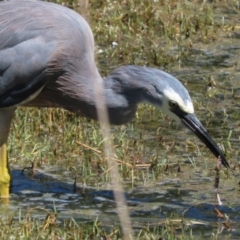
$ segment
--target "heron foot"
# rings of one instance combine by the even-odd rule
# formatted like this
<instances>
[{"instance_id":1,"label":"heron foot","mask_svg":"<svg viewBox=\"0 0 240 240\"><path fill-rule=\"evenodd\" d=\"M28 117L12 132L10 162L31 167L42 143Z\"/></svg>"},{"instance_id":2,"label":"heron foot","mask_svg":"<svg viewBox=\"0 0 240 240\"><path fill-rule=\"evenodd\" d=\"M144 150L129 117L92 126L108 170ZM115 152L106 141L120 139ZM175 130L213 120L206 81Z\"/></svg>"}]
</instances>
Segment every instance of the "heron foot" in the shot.
<instances>
[{"instance_id":1,"label":"heron foot","mask_svg":"<svg viewBox=\"0 0 240 240\"><path fill-rule=\"evenodd\" d=\"M9 198L10 188L11 177L10 174L8 166L7 157L7 148L6 144L3 144L0 148L0 198Z\"/></svg>"}]
</instances>

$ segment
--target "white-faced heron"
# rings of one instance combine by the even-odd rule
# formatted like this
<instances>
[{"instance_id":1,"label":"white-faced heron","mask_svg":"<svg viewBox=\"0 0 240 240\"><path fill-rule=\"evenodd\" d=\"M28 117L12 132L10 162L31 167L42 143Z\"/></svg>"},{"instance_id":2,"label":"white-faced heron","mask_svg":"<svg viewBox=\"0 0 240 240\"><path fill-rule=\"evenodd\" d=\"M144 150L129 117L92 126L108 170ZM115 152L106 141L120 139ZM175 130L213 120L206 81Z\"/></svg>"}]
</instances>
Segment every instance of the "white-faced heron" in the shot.
<instances>
[{"instance_id":1,"label":"white-faced heron","mask_svg":"<svg viewBox=\"0 0 240 240\"><path fill-rule=\"evenodd\" d=\"M151 68L135 66L123 66L115 70L103 81L97 68L94 59L94 41L91 29L86 21L77 13L65 7L52 3L40 1L20 0L16 1L6 1L0 2L0 196L9 197L10 177L8 166L6 145L11 122L15 111L18 106L53 107L60 107L89 118L97 120L96 101L93 88L94 82L99 80L103 82L105 100L111 124L124 124L133 118L139 103L146 102L157 107L175 119L180 121L188 128L195 133L198 137L212 152L216 157L220 156L225 167L230 167L224 155L217 145L212 139L194 113L193 105L187 90L177 79L165 72Z\"/></svg>"}]
</instances>

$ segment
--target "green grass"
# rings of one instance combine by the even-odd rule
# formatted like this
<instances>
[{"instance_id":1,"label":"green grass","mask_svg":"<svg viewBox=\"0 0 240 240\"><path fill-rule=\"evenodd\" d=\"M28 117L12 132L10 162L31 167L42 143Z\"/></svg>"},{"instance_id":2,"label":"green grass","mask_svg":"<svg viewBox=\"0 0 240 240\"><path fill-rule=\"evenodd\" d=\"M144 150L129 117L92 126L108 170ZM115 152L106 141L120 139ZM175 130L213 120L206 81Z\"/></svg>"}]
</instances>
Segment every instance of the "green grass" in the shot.
<instances>
[{"instance_id":1,"label":"green grass","mask_svg":"<svg viewBox=\"0 0 240 240\"><path fill-rule=\"evenodd\" d=\"M87 9L80 10L89 20L95 37L96 45L96 57L101 74L105 76L113 69L119 65L128 64L144 65L169 70L183 67L187 58L192 54L192 47L195 42L201 42L205 44L216 40L221 33L226 30L226 25L220 25L214 18L214 10L218 5L232 7L235 11L239 11L237 1L230 1L230 3L209 3L181 0L152 1L148 0L109 1L91 0ZM39 168L48 169L51 165L68 170L78 181L90 186L98 186L109 181L108 166L103 153L103 142L98 123L91 120L83 119L63 110L53 109L19 108L14 119L9 140L9 159L11 165L29 166L32 161ZM175 159L169 162L172 153L182 149L169 140L165 128L157 128L160 124L173 127L175 131L179 129L173 122L151 107L143 105L139 108L136 118L127 125L119 127L113 127L112 136L115 151L122 182L131 187L139 184L143 184L150 179L157 180L166 175L176 174L181 159ZM104 226L100 220L83 224L77 222L73 219L57 222L58 216L46 211L46 220L42 221L33 217L34 210L29 210L29 213L23 215L19 212L0 220L0 239L121 239L122 234L119 226ZM184 218L175 224L169 219L153 227L143 226L136 230L136 239L197 239L193 235L192 230L184 225ZM181 143L187 150L201 152L194 141L187 139ZM76 1L70 1L69 5L79 9ZM77 141L83 143L97 151L78 145ZM195 106L198 111L203 108L202 101ZM196 167L196 159L192 158L192 168ZM148 132L154 133L152 139L147 136ZM146 164L147 168L139 167L139 164ZM209 97L213 97L214 91ZM208 113L211 117L211 109ZM47 218L52 215L52 219Z\"/></svg>"},{"instance_id":2,"label":"green grass","mask_svg":"<svg viewBox=\"0 0 240 240\"><path fill-rule=\"evenodd\" d=\"M111 223L108 227L104 226L103 222L97 219L93 221L76 222L73 218L66 220L59 220L57 213L46 211L48 210L37 208L30 209L23 217L21 211L20 211L7 217L2 217L0 221L1 226L0 233L0 238L3 240L16 239L55 240L59 239L64 240L77 240L90 239L94 240L103 239L108 239L115 240L122 239L121 229L116 225ZM198 237L192 235L192 230L188 227L189 223L184 220L184 218L176 220L169 219L165 221L162 221L153 226L150 225L143 227L136 233L135 240L143 240L168 239L170 240L177 239L181 240L186 239L198 239ZM36 218L30 216L35 212L33 211L40 211L45 212L46 216L44 220L40 221Z\"/></svg>"}]
</instances>

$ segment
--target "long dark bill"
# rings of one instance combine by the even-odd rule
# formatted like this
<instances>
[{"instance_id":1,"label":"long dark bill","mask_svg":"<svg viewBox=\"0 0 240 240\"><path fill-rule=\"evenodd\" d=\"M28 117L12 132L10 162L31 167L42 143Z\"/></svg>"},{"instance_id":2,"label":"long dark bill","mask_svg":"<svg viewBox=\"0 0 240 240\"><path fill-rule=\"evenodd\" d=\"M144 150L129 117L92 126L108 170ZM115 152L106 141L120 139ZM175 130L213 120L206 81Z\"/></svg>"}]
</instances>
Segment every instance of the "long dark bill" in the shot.
<instances>
[{"instance_id":1,"label":"long dark bill","mask_svg":"<svg viewBox=\"0 0 240 240\"><path fill-rule=\"evenodd\" d=\"M218 146L211 137L198 119L195 114L186 114L181 116L180 116L182 123L189 129L196 134L199 139L206 145L217 158L220 156L222 161L222 163L226 168L230 168L230 167L223 153Z\"/></svg>"}]
</instances>

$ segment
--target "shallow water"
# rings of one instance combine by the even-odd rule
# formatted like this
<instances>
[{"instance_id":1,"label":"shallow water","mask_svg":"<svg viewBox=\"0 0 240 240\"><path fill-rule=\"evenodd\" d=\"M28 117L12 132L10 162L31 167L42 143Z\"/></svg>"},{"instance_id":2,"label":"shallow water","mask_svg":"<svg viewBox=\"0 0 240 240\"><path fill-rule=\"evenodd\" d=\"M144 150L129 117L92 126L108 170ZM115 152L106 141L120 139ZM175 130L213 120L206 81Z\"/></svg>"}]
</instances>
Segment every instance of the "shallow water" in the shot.
<instances>
[{"instance_id":1,"label":"shallow water","mask_svg":"<svg viewBox=\"0 0 240 240\"><path fill-rule=\"evenodd\" d=\"M160 180L139 185L132 188L126 188L125 194L133 226L136 230L147 225L153 228L158 225L162 225L166 218L173 221L178 227L183 218L186 226L193 229L193 235L205 237L209 237L219 229L221 229L221 221L217 219L216 215L213 211L213 205L215 205L215 195L213 189L213 176L208 176L200 170L182 171L184 172L169 177L165 176ZM78 222L82 223L96 220L97 218L103 222L105 226L110 227L118 223L117 210L116 212L114 197L110 187L106 185L98 189L79 185L76 191L73 190L73 181L59 181L62 177L60 173L47 175L38 171L33 178L29 178L19 170L13 170L13 186L10 204L1 206L0 213L3 217L6 212L18 212L20 208L22 213L28 212L32 208L36 209L31 212L33 217L40 219L45 219L47 213L41 209L46 209L58 212L58 223L68 218L72 217ZM223 205L216 208L228 216L231 220L229 224L233 229L231 235L224 229L221 236L231 237L231 239L239 239L240 235L240 218L239 214L240 208L239 192L232 185L230 180L220 184L220 194Z\"/></svg>"},{"instance_id":2,"label":"shallow water","mask_svg":"<svg viewBox=\"0 0 240 240\"><path fill-rule=\"evenodd\" d=\"M139 132L151 147L146 147L146 161L153 154L167 158L168 163L175 163L179 160L183 162L180 174L175 170L169 173L163 174L157 179L152 178L150 173L145 173L149 176L145 182L137 183L132 188L126 183L126 197L129 208L129 213L133 222L133 226L137 229L148 224L153 226L160 225L166 218L180 220L182 215L193 230L194 235L200 235L205 239L218 231L222 226L213 210L215 202L214 181L215 174L211 170L215 165L215 159L208 150L203 147L189 131L174 124L166 127L166 120L162 119L157 120L145 119L138 126ZM218 41L207 44L195 43L187 60L174 68L171 73L186 84L194 101L197 114L216 141L225 143L230 160L231 166L235 165L238 167L240 137L240 86L239 82L240 76L240 66L238 62L240 55L239 34L236 30L231 37L222 36ZM70 177L63 177L62 169L58 168L37 170L36 174L32 177L22 173L17 166L11 166L13 179L10 204L1 206L0 213L21 210L26 213L29 208L39 207L58 211L58 221L71 217L75 218L78 222L98 219L102 220L108 226L118 221L113 194L109 185L103 184L97 188L78 184L75 192L73 185L74 180ZM221 233L222 238L239 239L240 235L240 220L239 175L238 168L230 174L231 178L227 179L221 175L220 194L223 205L217 208L231 219L229 224L234 230L229 234L226 229ZM176 141L175 151L171 152L156 147L156 129L160 126L166 142ZM195 144L199 144L201 151L201 155L196 152L186 151L184 139L189 139ZM209 77L215 80L218 93L214 100L208 97L214 89L207 86ZM36 217L44 219L47 213L37 209L34 213ZM196 166L190 165L190 160L196 162ZM172 49L171 54L176 54L178 50ZM171 130L172 125L175 130Z\"/></svg>"}]
</instances>

